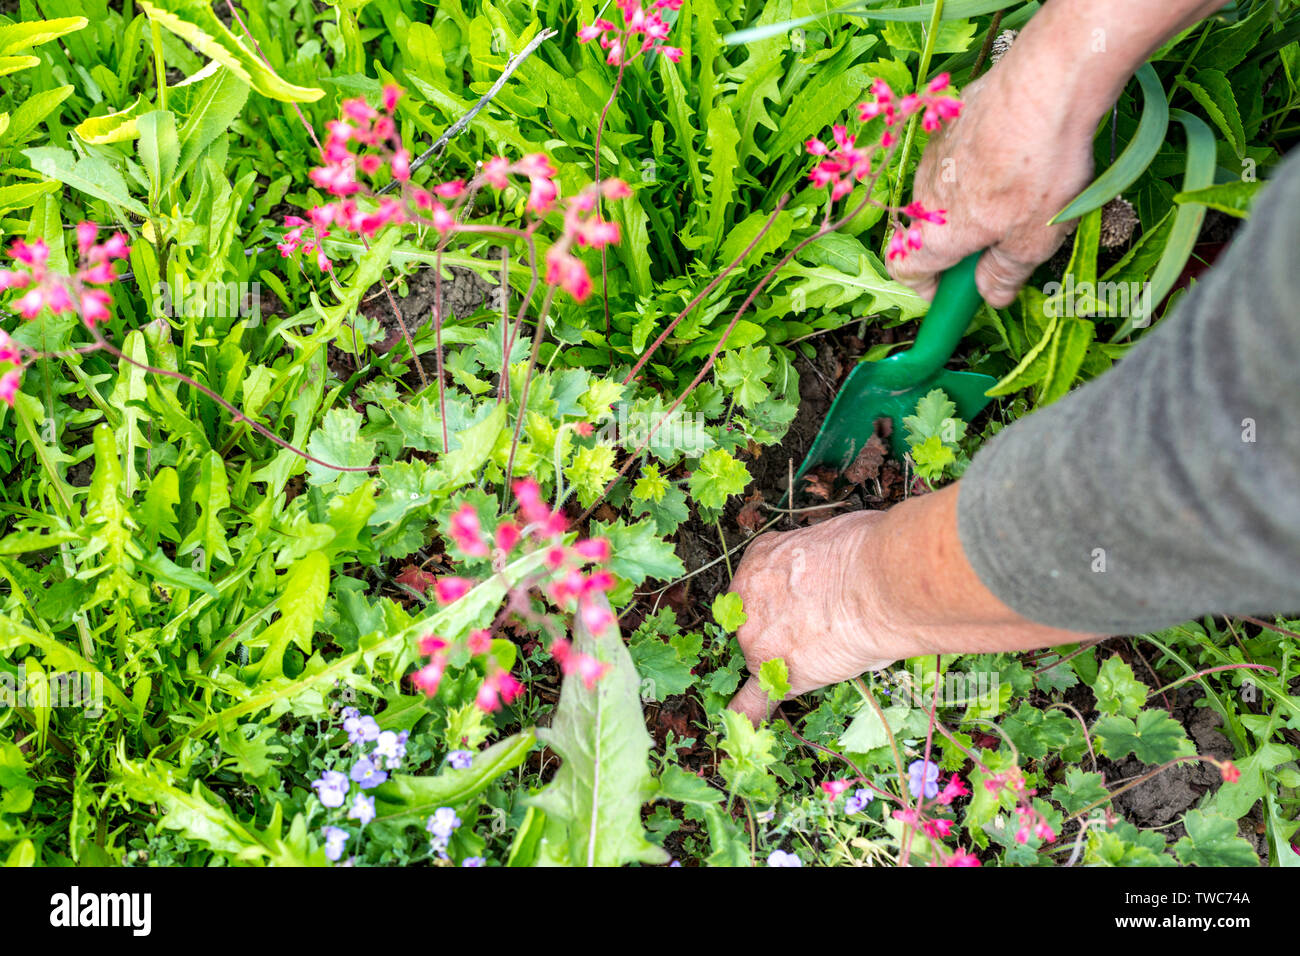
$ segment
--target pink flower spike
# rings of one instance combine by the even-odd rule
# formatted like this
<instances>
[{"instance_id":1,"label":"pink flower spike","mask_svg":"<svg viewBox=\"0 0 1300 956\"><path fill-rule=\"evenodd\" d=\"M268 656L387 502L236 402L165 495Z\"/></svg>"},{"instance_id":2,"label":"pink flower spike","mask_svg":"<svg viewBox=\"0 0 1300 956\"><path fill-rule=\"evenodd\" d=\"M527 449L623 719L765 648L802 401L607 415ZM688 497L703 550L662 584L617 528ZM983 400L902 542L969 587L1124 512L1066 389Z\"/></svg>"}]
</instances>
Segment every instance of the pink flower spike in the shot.
<instances>
[{"instance_id":1,"label":"pink flower spike","mask_svg":"<svg viewBox=\"0 0 1300 956\"><path fill-rule=\"evenodd\" d=\"M458 600L466 594L474 585L474 581L461 577L445 576L437 579L435 586L435 592L436 598L440 604L450 604Z\"/></svg>"},{"instance_id":2,"label":"pink flower spike","mask_svg":"<svg viewBox=\"0 0 1300 956\"><path fill-rule=\"evenodd\" d=\"M593 592L606 593L614 588L616 580L611 572L602 570L594 572L587 577L582 587L582 593L585 595Z\"/></svg>"},{"instance_id":3,"label":"pink flower spike","mask_svg":"<svg viewBox=\"0 0 1300 956\"><path fill-rule=\"evenodd\" d=\"M403 182L408 181L410 177L410 157L408 152L403 149L395 152L392 158L391 163L392 174L396 180Z\"/></svg>"},{"instance_id":4,"label":"pink flower spike","mask_svg":"<svg viewBox=\"0 0 1300 956\"><path fill-rule=\"evenodd\" d=\"M964 850L959 848L950 855L944 863L945 867L979 867L981 864L978 858Z\"/></svg>"},{"instance_id":5,"label":"pink flower spike","mask_svg":"<svg viewBox=\"0 0 1300 956\"><path fill-rule=\"evenodd\" d=\"M554 546L547 549L544 560L548 568L553 571L559 569L565 562L567 555L564 548L559 546Z\"/></svg>"},{"instance_id":6,"label":"pink flower spike","mask_svg":"<svg viewBox=\"0 0 1300 956\"><path fill-rule=\"evenodd\" d=\"M11 289L25 288L30 283L30 277L28 274L9 270L0 269L0 291Z\"/></svg>"},{"instance_id":7,"label":"pink flower spike","mask_svg":"<svg viewBox=\"0 0 1300 956\"><path fill-rule=\"evenodd\" d=\"M445 669L445 661L440 658L431 661L412 675L412 683L430 698L436 694Z\"/></svg>"},{"instance_id":8,"label":"pink flower spike","mask_svg":"<svg viewBox=\"0 0 1300 956\"><path fill-rule=\"evenodd\" d=\"M454 218L448 210L440 203L435 202L431 212L431 216L434 227L438 232L444 234L450 231L454 227L455 223Z\"/></svg>"},{"instance_id":9,"label":"pink flower spike","mask_svg":"<svg viewBox=\"0 0 1300 956\"><path fill-rule=\"evenodd\" d=\"M87 221L82 221L76 225L76 232L78 248L81 255L85 256L89 250L94 244L99 228L95 223Z\"/></svg>"},{"instance_id":10,"label":"pink flower spike","mask_svg":"<svg viewBox=\"0 0 1300 956\"><path fill-rule=\"evenodd\" d=\"M511 522L503 522L497 527L495 539L497 547L506 552L511 551L520 540L521 534L518 526Z\"/></svg>"},{"instance_id":11,"label":"pink flower spike","mask_svg":"<svg viewBox=\"0 0 1300 956\"><path fill-rule=\"evenodd\" d=\"M610 669L612 665L600 661L591 655L577 655L576 658L571 658L566 662L565 673L574 672L580 677L587 689L592 689L595 685Z\"/></svg>"},{"instance_id":12,"label":"pink flower spike","mask_svg":"<svg viewBox=\"0 0 1300 956\"><path fill-rule=\"evenodd\" d=\"M44 240L35 240L30 244L19 238L12 244L10 252L12 258L26 265L34 270L40 270L44 268L48 260L49 250Z\"/></svg>"},{"instance_id":13,"label":"pink flower spike","mask_svg":"<svg viewBox=\"0 0 1300 956\"><path fill-rule=\"evenodd\" d=\"M627 198L632 195L632 190L626 182L620 179L615 178L603 182L601 186L602 192L605 198L612 200Z\"/></svg>"},{"instance_id":14,"label":"pink flower spike","mask_svg":"<svg viewBox=\"0 0 1300 956\"><path fill-rule=\"evenodd\" d=\"M477 513L471 505L465 504L450 518L449 533L462 552L471 557L486 557L491 552L484 538Z\"/></svg>"},{"instance_id":15,"label":"pink flower spike","mask_svg":"<svg viewBox=\"0 0 1300 956\"><path fill-rule=\"evenodd\" d=\"M853 781L846 779L840 780L821 781L820 786L824 793L834 799L838 798L852 786Z\"/></svg>"},{"instance_id":16,"label":"pink flower spike","mask_svg":"<svg viewBox=\"0 0 1300 956\"><path fill-rule=\"evenodd\" d=\"M120 232L116 232L99 247L109 259L123 259L129 257L130 247L125 234Z\"/></svg>"},{"instance_id":17,"label":"pink flower spike","mask_svg":"<svg viewBox=\"0 0 1300 956\"><path fill-rule=\"evenodd\" d=\"M818 139L809 139L805 144L806 151L811 155L820 156L827 155L829 151L828 147Z\"/></svg>"},{"instance_id":18,"label":"pink flower spike","mask_svg":"<svg viewBox=\"0 0 1300 956\"><path fill-rule=\"evenodd\" d=\"M81 297L81 314L84 321L91 326L108 319L110 314L108 307L111 301L109 294L101 290L86 290Z\"/></svg>"},{"instance_id":19,"label":"pink flower spike","mask_svg":"<svg viewBox=\"0 0 1300 956\"><path fill-rule=\"evenodd\" d=\"M395 84L388 84L383 87L382 94L382 98L383 108L390 113L395 109L398 102L403 94L403 90Z\"/></svg>"},{"instance_id":20,"label":"pink flower spike","mask_svg":"<svg viewBox=\"0 0 1300 956\"><path fill-rule=\"evenodd\" d=\"M433 188L433 192L440 197L450 199L454 199L460 196L465 190L465 184L464 180L458 179L438 184Z\"/></svg>"},{"instance_id":21,"label":"pink flower spike","mask_svg":"<svg viewBox=\"0 0 1300 956\"><path fill-rule=\"evenodd\" d=\"M589 561L600 563L608 561L611 555L611 547L609 541L603 538L582 539L574 545L574 551L579 555Z\"/></svg>"},{"instance_id":22,"label":"pink flower spike","mask_svg":"<svg viewBox=\"0 0 1300 956\"><path fill-rule=\"evenodd\" d=\"M496 189L505 189L508 185L507 174L511 168L509 163L504 157L494 157L484 164L482 174L485 180Z\"/></svg>"},{"instance_id":23,"label":"pink flower spike","mask_svg":"<svg viewBox=\"0 0 1300 956\"><path fill-rule=\"evenodd\" d=\"M342 111L345 116L358 123L369 123L376 115L375 111L362 98L353 98L345 101L342 105Z\"/></svg>"},{"instance_id":24,"label":"pink flower spike","mask_svg":"<svg viewBox=\"0 0 1300 956\"><path fill-rule=\"evenodd\" d=\"M872 93L882 104L891 102L894 96L892 89L886 81L882 78L876 78L873 82L871 89Z\"/></svg>"},{"instance_id":25,"label":"pink flower spike","mask_svg":"<svg viewBox=\"0 0 1300 956\"><path fill-rule=\"evenodd\" d=\"M417 646L420 653L426 656L432 656L443 650L448 646L448 642L443 638L435 634L429 634L420 638Z\"/></svg>"},{"instance_id":26,"label":"pink flower spike","mask_svg":"<svg viewBox=\"0 0 1300 956\"><path fill-rule=\"evenodd\" d=\"M17 364L21 359L19 348L12 338L4 331L0 329L0 362L9 362Z\"/></svg>"},{"instance_id":27,"label":"pink flower spike","mask_svg":"<svg viewBox=\"0 0 1300 956\"><path fill-rule=\"evenodd\" d=\"M670 46L661 46L660 51L671 63L678 63L683 55L682 49Z\"/></svg>"},{"instance_id":28,"label":"pink flower spike","mask_svg":"<svg viewBox=\"0 0 1300 956\"><path fill-rule=\"evenodd\" d=\"M585 627L594 635L601 635L607 627L614 623L614 618L611 612L604 607L594 601L584 600L580 607L580 616Z\"/></svg>"},{"instance_id":29,"label":"pink flower spike","mask_svg":"<svg viewBox=\"0 0 1300 956\"><path fill-rule=\"evenodd\" d=\"M467 640L467 647L470 653L474 655L482 655L489 652L491 644L491 639L489 630L485 629L478 629L471 632Z\"/></svg>"},{"instance_id":30,"label":"pink flower spike","mask_svg":"<svg viewBox=\"0 0 1300 956\"><path fill-rule=\"evenodd\" d=\"M580 42L586 43L594 39L599 39L605 30L595 24L580 28L577 35Z\"/></svg>"},{"instance_id":31,"label":"pink flower spike","mask_svg":"<svg viewBox=\"0 0 1300 956\"><path fill-rule=\"evenodd\" d=\"M21 381L21 370L16 368L7 371L0 378L0 400L6 404L12 406Z\"/></svg>"},{"instance_id":32,"label":"pink flower spike","mask_svg":"<svg viewBox=\"0 0 1300 956\"><path fill-rule=\"evenodd\" d=\"M41 289L37 287L32 289L14 303L19 313L26 319L33 319L40 314L46 303L46 297Z\"/></svg>"},{"instance_id":33,"label":"pink flower spike","mask_svg":"<svg viewBox=\"0 0 1300 956\"><path fill-rule=\"evenodd\" d=\"M939 93L946 89L950 83L950 74L944 71L932 79L927 88L930 93Z\"/></svg>"}]
</instances>

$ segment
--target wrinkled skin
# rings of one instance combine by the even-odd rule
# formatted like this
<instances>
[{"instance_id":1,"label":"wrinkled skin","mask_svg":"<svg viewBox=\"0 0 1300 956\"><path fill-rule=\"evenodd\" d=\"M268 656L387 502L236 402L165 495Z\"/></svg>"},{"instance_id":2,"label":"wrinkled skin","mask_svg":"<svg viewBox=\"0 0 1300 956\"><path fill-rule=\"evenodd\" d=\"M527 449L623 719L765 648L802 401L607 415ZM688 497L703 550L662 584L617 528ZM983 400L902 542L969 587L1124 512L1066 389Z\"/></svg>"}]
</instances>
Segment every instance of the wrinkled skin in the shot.
<instances>
[{"instance_id":1,"label":"wrinkled skin","mask_svg":"<svg viewBox=\"0 0 1300 956\"><path fill-rule=\"evenodd\" d=\"M886 513L865 511L844 515L807 528L761 535L749 545L730 588L741 596L748 619L737 633L750 673L756 675L763 661L779 656L786 662L791 688L791 697L886 666L907 653L905 642L886 625L887 617L877 611L871 586L870 534ZM769 703L755 676L748 679L730 706L758 721L768 715Z\"/></svg>"}]
</instances>

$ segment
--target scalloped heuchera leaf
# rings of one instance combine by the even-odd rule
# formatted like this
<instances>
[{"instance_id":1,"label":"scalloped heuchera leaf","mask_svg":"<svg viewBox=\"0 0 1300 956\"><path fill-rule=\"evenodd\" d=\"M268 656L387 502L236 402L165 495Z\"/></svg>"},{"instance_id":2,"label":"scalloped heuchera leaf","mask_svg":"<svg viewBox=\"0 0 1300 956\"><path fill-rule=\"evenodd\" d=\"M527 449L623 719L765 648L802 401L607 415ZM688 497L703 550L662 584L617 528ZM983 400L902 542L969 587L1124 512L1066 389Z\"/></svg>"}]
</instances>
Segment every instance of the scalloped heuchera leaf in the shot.
<instances>
[{"instance_id":1,"label":"scalloped heuchera leaf","mask_svg":"<svg viewBox=\"0 0 1300 956\"><path fill-rule=\"evenodd\" d=\"M574 627L572 653L593 655L611 667L590 689L577 672L565 676L553 726L538 731L538 739L562 756L564 762L550 785L527 802L547 813L547 825L538 850L538 865L615 866L630 862L667 863L668 853L647 841L641 822L641 806L655 790L649 767L650 737L645 728L638 691L638 675L617 628L611 626L599 637L592 636L578 619Z\"/></svg>"}]
</instances>

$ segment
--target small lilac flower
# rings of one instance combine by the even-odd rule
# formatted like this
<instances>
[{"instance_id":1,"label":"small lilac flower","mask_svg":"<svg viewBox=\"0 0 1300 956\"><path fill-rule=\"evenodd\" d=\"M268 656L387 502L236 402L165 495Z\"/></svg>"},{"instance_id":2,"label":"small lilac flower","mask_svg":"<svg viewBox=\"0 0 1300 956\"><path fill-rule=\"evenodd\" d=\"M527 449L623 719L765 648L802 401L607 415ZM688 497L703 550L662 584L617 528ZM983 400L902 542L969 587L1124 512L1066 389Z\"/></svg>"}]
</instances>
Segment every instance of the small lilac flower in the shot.
<instances>
[{"instance_id":1,"label":"small lilac flower","mask_svg":"<svg viewBox=\"0 0 1300 956\"><path fill-rule=\"evenodd\" d=\"M802 867L802 861L797 855L780 850L774 850L769 856L767 861L768 867Z\"/></svg>"},{"instance_id":2,"label":"small lilac flower","mask_svg":"<svg viewBox=\"0 0 1300 956\"><path fill-rule=\"evenodd\" d=\"M466 750L456 750L449 753L447 757L447 762L453 769L460 770L465 770L471 768L473 757L473 753Z\"/></svg>"},{"instance_id":3,"label":"small lilac flower","mask_svg":"<svg viewBox=\"0 0 1300 956\"><path fill-rule=\"evenodd\" d=\"M325 771L320 778L312 782L311 786L317 789L319 798L324 806L328 808L337 808L342 806L350 786L347 778L343 773L336 771Z\"/></svg>"},{"instance_id":4,"label":"small lilac flower","mask_svg":"<svg viewBox=\"0 0 1300 956\"><path fill-rule=\"evenodd\" d=\"M352 780L360 784L363 789L370 789L378 786L388 780L388 773L380 768L368 757L361 757L353 766L350 775Z\"/></svg>"},{"instance_id":5,"label":"small lilac flower","mask_svg":"<svg viewBox=\"0 0 1300 956\"><path fill-rule=\"evenodd\" d=\"M854 792L845 802L845 812L849 814L861 813L872 800L874 796L870 790L866 788L858 788Z\"/></svg>"},{"instance_id":6,"label":"small lilac flower","mask_svg":"<svg viewBox=\"0 0 1300 956\"><path fill-rule=\"evenodd\" d=\"M353 716L345 718L343 725L344 730L348 733L349 742L355 745L376 740L381 733L377 723L372 716Z\"/></svg>"},{"instance_id":7,"label":"small lilac flower","mask_svg":"<svg viewBox=\"0 0 1300 956\"><path fill-rule=\"evenodd\" d=\"M436 837L448 837L462 824L454 809L449 807L442 807L437 809L433 815L428 818L426 829Z\"/></svg>"},{"instance_id":8,"label":"small lilac flower","mask_svg":"<svg viewBox=\"0 0 1300 956\"><path fill-rule=\"evenodd\" d=\"M354 706L344 707L341 713L344 720L357 719L360 715L359 709Z\"/></svg>"},{"instance_id":9,"label":"small lilac flower","mask_svg":"<svg viewBox=\"0 0 1300 956\"><path fill-rule=\"evenodd\" d=\"M358 793L355 797L352 805L347 814L350 819L357 819L363 827L373 820L376 814L374 798Z\"/></svg>"},{"instance_id":10,"label":"small lilac flower","mask_svg":"<svg viewBox=\"0 0 1300 956\"><path fill-rule=\"evenodd\" d=\"M923 791L925 799L932 799L937 796L938 788L939 767L936 763L926 760L916 760L909 765L909 789L914 797L920 798Z\"/></svg>"},{"instance_id":11,"label":"small lilac flower","mask_svg":"<svg viewBox=\"0 0 1300 956\"><path fill-rule=\"evenodd\" d=\"M429 817L426 828L431 835L431 850L441 858L446 859L446 849L452 834L461 825L461 821L452 807L441 807L436 810L434 814Z\"/></svg>"},{"instance_id":12,"label":"small lilac flower","mask_svg":"<svg viewBox=\"0 0 1300 956\"><path fill-rule=\"evenodd\" d=\"M345 842L349 839L349 834L343 829L332 826L327 826L322 830L325 841L325 851L327 858L331 861L338 861L343 854Z\"/></svg>"},{"instance_id":13,"label":"small lilac flower","mask_svg":"<svg viewBox=\"0 0 1300 956\"><path fill-rule=\"evenodd\" d=\"M486 863L485 859L481 857L475 856L473 857L469 857L463 860L461 866L464 867L485 867Z\"/></svg>"},{"instance_id":14,"label":"small lilac flower","mask_svg":"<svg viewBox=\"0 0 1300 956\"><path fill-rule=\"evenodd\" d=\"M406 754L406 742L409 736L408 731L403 731L399 734L391 731L381 731L376 739L376 745L373 756L384 758L385 766L389 769L399 769Z\"/></svg>"}]
</instances>

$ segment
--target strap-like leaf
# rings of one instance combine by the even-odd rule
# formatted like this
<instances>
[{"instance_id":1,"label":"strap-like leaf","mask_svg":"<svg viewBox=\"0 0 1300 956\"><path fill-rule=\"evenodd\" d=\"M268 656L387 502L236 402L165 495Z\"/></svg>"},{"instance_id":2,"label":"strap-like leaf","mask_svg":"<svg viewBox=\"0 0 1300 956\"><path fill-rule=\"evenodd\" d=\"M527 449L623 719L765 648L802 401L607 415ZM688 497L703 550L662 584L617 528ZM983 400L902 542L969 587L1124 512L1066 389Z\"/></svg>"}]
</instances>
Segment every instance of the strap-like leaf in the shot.
<instances>
[{"instance_id":1,"label":"strap-like leaf","mask_svg":"<svg viewBox=\"0 0 1300 956\"><path fill-rule=\"evenodd\" d=\"M1193 251L1205 214L1205 206L1196 202L1185 202L1178 208L1168 242L1151 278L1151 296L1142 296L1128 319L1112 337L1112 342L1122 339L1134 329L1149 324L1150 315L1144 306L1154 309L1171 291ZM1214 135L1209 126L1197 117L1182 110L1172 110L1169 115L1184 124L1188 139L1186 168L1181 192L1185 194L1212 185L1215 173L1216 155Z\"/></svg>"},{"instance_id":2,"label":"strap-like leaf","mask_svg":"<svg viewBox=\"0 0 1300 956\"><path fill-rule=\"evenodd\" d=\"M1161 83L1151 64L1144 64L1136 74L1144 96L1143 111L1136 134L1116 161L1077 197L1051 220L1051 224L1072 220L1104 205L1133 183L1147 168L1164 141L1169 121L1169 109Z\"/></svg>"}]
</instances>

